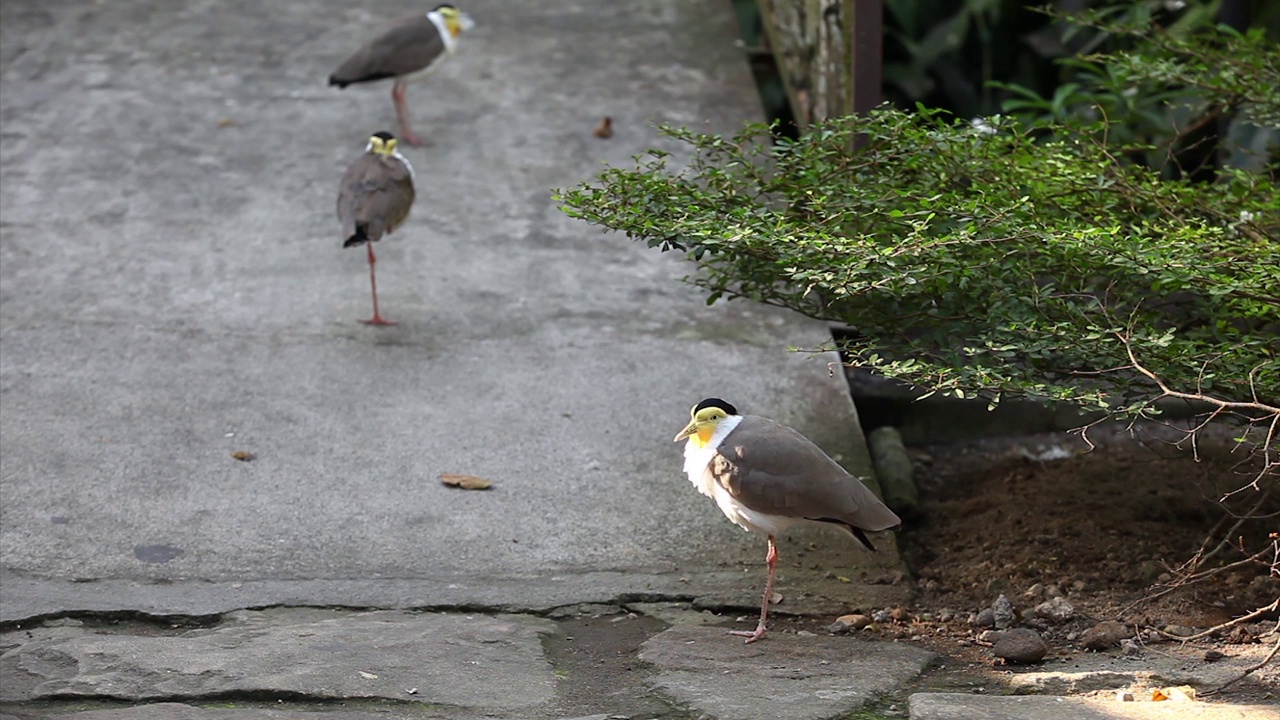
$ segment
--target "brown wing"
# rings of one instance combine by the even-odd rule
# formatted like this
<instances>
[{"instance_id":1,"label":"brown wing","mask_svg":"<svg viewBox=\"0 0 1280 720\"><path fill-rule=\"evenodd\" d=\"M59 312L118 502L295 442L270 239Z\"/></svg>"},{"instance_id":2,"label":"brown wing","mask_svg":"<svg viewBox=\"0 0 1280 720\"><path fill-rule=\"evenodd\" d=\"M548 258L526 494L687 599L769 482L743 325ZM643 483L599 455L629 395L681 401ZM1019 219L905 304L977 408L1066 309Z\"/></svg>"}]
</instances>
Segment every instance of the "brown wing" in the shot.
<instances>
[{"instance_id":1,"label":"brown wing","mask_svg":"<svg viewBox=\"0 0 1280 720\"><path fill-rule=\"evenodd\" d=\"M712 476L740 502L752 510L788 517L835 521L868 531L884 530L900 524L900 519L890 510L864 485L797 431L762 417L745 415L743 420L722 442L710 465Z\"/></svg>"},{"instance_id":2,"label":"brown wing","mask_svg":"<svg viewBox=\"0 0 1280 720\"><path fill-rule=\"evenodd\" d=\"M354 162L346 171L341 181L337 203L337 213L343 229L344 246L356 245L368 241L376 241L399 226L408 217L415 195L412 178L408 168L398 159L367 153Z\"/></svg>"},{"instance_id":3,"label":"brown wing","mask_svg":"<svg viewBox=\"0 0 1280 720\"><path fill-rule=\"evenodd\" d=\"M348 84L366 82L405 75L421 70L445 52L445 45L435 25L423 14L401 18L375 39L358 50L342 64L329 78L330 84L344 87Z\"/></svg>"}]
</instances>

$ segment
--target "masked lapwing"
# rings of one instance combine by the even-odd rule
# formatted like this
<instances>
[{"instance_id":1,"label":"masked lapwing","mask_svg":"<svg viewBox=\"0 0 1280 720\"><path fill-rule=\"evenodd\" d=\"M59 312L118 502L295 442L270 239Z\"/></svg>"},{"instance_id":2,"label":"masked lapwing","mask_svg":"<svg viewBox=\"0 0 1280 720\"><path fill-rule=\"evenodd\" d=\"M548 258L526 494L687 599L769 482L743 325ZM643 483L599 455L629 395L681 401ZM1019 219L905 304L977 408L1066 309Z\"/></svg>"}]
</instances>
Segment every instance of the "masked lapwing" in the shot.
<instances>
[{"instance_id":1,"label":"masked lapwing","mask_svg":"<svg viewBox=\"0 0 1280 720\"><path fill-rule=\"evenodd\" d=\"M405 100L406 84L408 80L425 75L438 68L455 50L462 32L475 26L472 19L452 5L443 4L428 12L407 16L393 22L379 35L348 58L329 78L329 83L344 89L347 85L393 78L392 93L401 139L411 145L420 145L423 141L412 132Z\"/></svg>"},{"instance_id":2,"label":"masked lapwing","mask_svg":"<svg viewBox=\"0 0 1280 720\"><path fill-rule=\"evenodd\" d=\"M870 490L798 431L763 417L739 414L734 406L718 398L708 398L691 408L691 421L673 438L677 442L686 439L684 469L689 479L702 494L712 497L728 519L746 530L768 537L767 577L759 621L754 631L732 631L752 642L764 637L778 556L775 537L797 523L833 527L859 540L867 549L875 549L864 532L889 529L900 524L900 519Z\"/></svg>"},{"instance_id":3,"label":"masked lapwing","mask_svg":"<svg viewBox=\"0 0 1280 720\"><path fill-rule=\"evenodd\" d=\"M342 177L337 203L337 213L341 224L345 248L366 245L373 301L373 317L362 322L374 325L392 325L396 323L383 319L379 312L373 243L392 233L409 215L415 196L413 168L405 157L397 151L397 139L388 132L378 132L370 137L364 154L350 165Z\"/></svg>"}]
</instances>

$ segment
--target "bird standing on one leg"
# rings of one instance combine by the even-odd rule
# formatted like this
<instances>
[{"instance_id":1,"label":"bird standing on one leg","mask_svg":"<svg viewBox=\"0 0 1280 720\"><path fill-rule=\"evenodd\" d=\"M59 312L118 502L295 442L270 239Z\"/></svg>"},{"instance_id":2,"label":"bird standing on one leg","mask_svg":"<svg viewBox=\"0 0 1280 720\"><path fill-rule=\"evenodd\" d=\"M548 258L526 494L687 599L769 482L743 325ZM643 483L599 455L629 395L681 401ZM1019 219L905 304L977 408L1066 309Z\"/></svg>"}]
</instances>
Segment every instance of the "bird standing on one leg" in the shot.
<instances>
[{"instance_id":1,"label":"bird standing on one leg","mask_svg":"<svg viewBox=\"0 0 1280 720\"><path fill-rule=\"evenodd\" d=\"M406 82L411 78L423 76L436 69L455 51L460 33L475 26L470 17L449 4L442 4L429 12L403 17L389 25L384 32L350 56L329 78L329 84L344 88L350 84L393 78L392 93L401 138L410 145L421 145L423 141L412 132L405 100Z\"/></svg>"},{"instance_id":2,"label":"bird standing on one leg","mask_svg":"<svg viewBox=\"0 0 1280 720\"><path fill-rule=\"evenodd\" d=\"M385 234L391 234L409 215L415 196L413 168L405 157L396 150L397 140L391 133L379 132L370 137L364 154L347 168L341 181L337 203L337 213L342 224L344 241L343 247L366 245L372 291L373 315L371 319L363 321L367 324L382 326L396 324L382 318L379 312L373 244Z\"/></svg>"},{"instance_id":3,"label":"bird standing on one leg","mask_svg":"<svg viewBox=\"0 0 1280 720\"><path fill-rule=\"evenodd\" d=\"M796 523L819 525L845 530L870 550L875 550L863 531L880 531L900 525L901 520L859 481L799 432L760 416L739 415L734 406L718 398L709 398L692 407L690 423L673 439L677 442L686 439L684 469L689 479L700 492L714 499L724 514L737 525L768 537L767 577L759 621L754 631L732 631L752 642L764 636L778 557L775 537Z\"/></svg>"}]
</instances>

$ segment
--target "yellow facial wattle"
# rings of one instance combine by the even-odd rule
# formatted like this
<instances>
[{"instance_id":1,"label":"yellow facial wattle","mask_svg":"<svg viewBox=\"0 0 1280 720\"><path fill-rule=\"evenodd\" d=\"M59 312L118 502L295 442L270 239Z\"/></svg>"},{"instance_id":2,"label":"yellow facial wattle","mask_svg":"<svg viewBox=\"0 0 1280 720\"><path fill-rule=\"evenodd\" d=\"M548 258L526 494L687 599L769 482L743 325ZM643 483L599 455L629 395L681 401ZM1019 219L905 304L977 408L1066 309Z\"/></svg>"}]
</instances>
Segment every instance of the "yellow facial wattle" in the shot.
<instances>
[{"instance_id":1,"label":"yellow facial wattle","mask_svg":"<svg viewBox=\"0 0 1280 720\"><path fill-rule=\"evenodd\" d=\"M695 434L690 438L694 440L696 447L702 448L708 445L714 433L714 427L708 427L704 426L699 428Z\"/></svg>"}]
</instances>

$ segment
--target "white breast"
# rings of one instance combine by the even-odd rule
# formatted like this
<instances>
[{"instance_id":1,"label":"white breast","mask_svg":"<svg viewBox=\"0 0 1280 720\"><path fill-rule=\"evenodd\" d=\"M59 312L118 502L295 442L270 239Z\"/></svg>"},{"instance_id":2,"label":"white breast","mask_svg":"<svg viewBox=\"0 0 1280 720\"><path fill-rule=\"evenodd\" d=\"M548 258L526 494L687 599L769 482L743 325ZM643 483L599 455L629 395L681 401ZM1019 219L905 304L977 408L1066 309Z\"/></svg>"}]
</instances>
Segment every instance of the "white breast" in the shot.
<instances>
[{"instance_id":1,"label":"white breast","mask_svg":"<svg viewBox=\"0 0 1280 720\"><path fill-rule=\"evenodd\" d=\"M715 455L717 449L727 435L735 429L742 420L741 416L731 416L720 422L706 446L699 447L695 436L687 440L684 452L684 469L690 481L701 493L714 498L714 489L717 485L708 471L709 463Z\"/></svg>"},{"instance_id":2,"label":"white breast","mask_svg":"<svg viewBox=\"0 0 1280 720\"><path fill-rule=\"evenodd\" d=\"M742 416L732 416L721 422L705 447L698 447L693 439L687 441L684 451L684 469L691 483L703 494L714 499L727 518L747 531L776 536L796 522L790 518L760 513L744 506L712 477L709 466L720 445L742 420Z\"/></svg>"}]
</instances>

